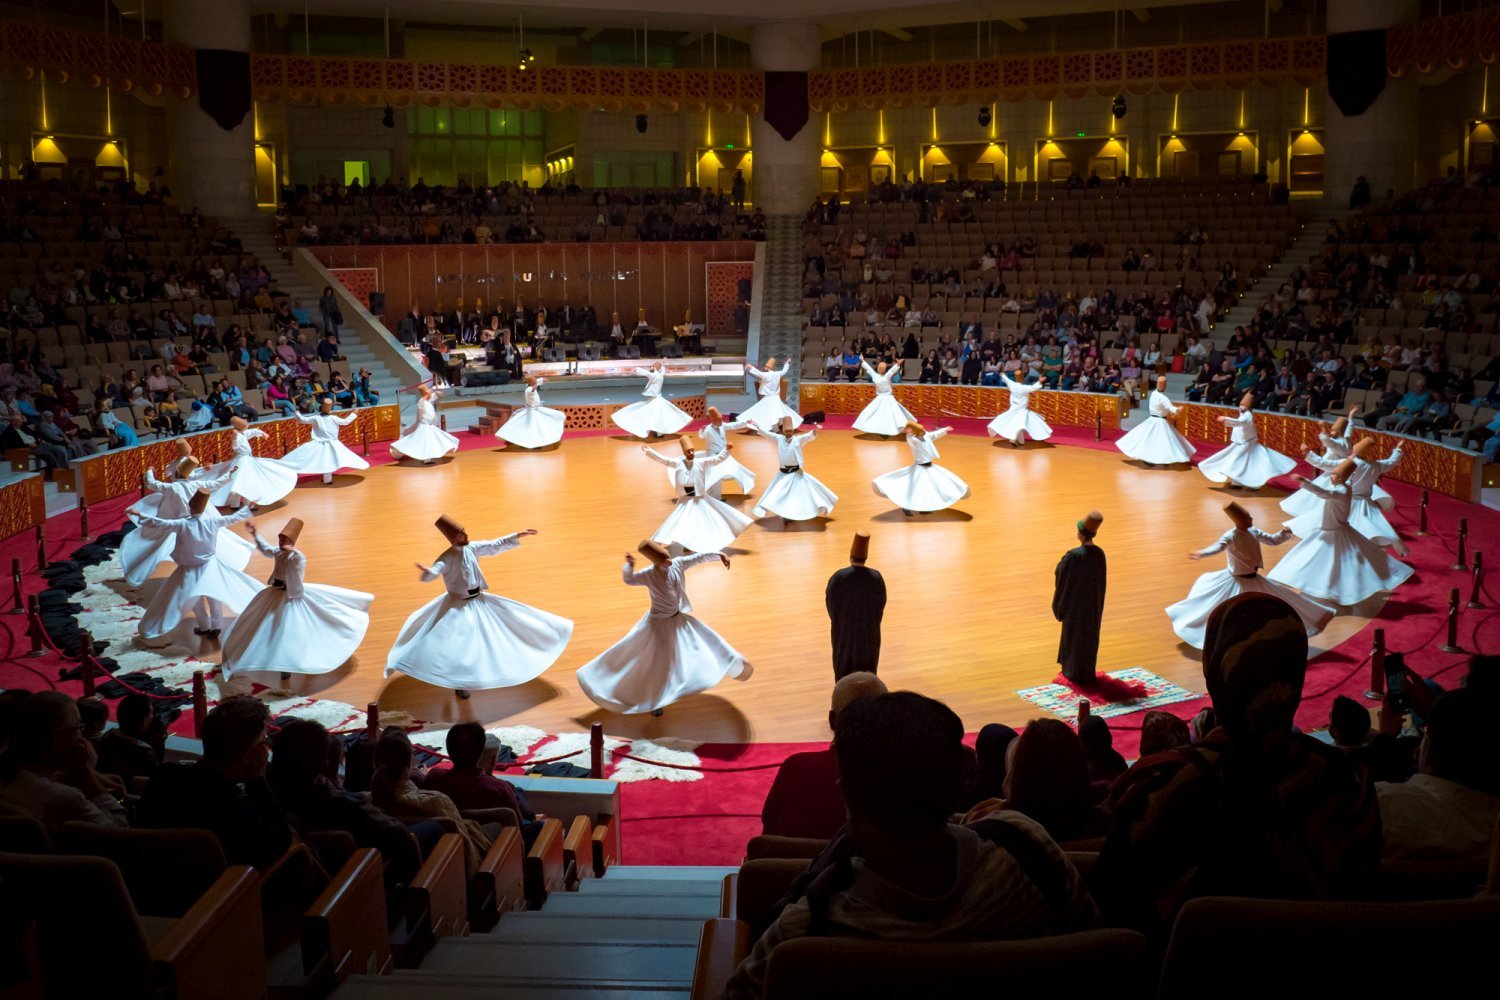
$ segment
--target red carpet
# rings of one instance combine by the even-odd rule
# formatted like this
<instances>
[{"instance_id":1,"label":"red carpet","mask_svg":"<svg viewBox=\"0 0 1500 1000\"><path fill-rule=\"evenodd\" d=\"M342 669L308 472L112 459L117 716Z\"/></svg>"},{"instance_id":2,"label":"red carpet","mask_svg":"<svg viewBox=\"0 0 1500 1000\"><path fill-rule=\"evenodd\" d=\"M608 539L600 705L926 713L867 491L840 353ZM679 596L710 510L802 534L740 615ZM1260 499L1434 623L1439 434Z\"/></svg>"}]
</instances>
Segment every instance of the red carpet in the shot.
<instances>
[{"instance_id":1,"label":"red carpet","mask_svg":"<svg viewBox=\"0 0 1500 1000\"><path fill-rule=\"evenodd\" d=\"M1421 491L1396 481L1384 483L1399 505L1390 517L1412 550L1406 559L1418 572L1395 592L1376 618L1385 631L1388 650L1404 652L1409 667L1445 686L1456 686L1469 655L1442 653L1449 588L1461 588L1459 643L1465 650L1495 652L1500 644L1500 587L1488 586L1481 598L1488 608L1473 611L1462 607L1469 595L1470 574L1453 570L1459 518L1469 519L1470 558L1491 539L1500 538L1500 513L1434 493L1430 495L1429 520L1434 536L1416 538L1416 513ZM699 782L639 782L623 784L624 861L637 864L739 864L745 842L760 831L759 810L776 770L765 768L745 771L707 772ZM1324 728L1335 695L1360 697L1369 684L1369 629L1310 662L1298 724L1307 730ZM51 654L29 660L25 615L0 615L0 687L53 688L81 694L78 683L58 681L59 670L74 665ZM705 745L697 750L707 769L743 768L776 763L793 753L816 745L763 743L750 745ZM23 596L43 590L44 581L37 574L36 546L29 533L0 543L0 566L21 561ZM46 551L50 561L64 559L81 544L77 510L49 519ZM90 509L90 528L95 536L117 528L134 494ZM1138 751L1140 715L1110 719L1117 749L1129 759ZM1096 442L1090 429L1059 427L1051 443L1113 451L1112 438ZM463 450L495 447L497 442L488 435L460 433ZM951 419L956 433L983 434L987 420ZM1202 699L1172 705L1166 710L1188 719L1208 702ZM371 445L369 458L373 466L389 462L388 445ZM834 417L824 426L847 429L853 417ZM619 433L593 430L586 435Z\"/></svg>"}]
</instances>

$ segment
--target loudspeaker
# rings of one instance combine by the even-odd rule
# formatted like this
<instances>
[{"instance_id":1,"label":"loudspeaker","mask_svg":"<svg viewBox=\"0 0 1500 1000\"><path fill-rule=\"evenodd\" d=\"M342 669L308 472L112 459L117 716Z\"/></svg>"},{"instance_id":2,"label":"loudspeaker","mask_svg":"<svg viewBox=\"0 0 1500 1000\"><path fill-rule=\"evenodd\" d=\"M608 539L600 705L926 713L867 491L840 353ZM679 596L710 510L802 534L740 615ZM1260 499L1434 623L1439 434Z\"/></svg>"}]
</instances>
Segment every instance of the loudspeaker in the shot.
<instances>
[{"instance_id":1,"label":"loudspeaker","mask_svg":"<svg viewBox=\"0 0 1500 1000\"><path fill-rule=\"evenodd\" d=\"M826 412L821 410L803 414L802 415L804 422L817 423L822 423L826 421Z\"/></svg>"},{"instance_id":2,"label":"loudspeaker","mask_svg":"<svg viewBox=\"0 0 1500 1000\"><path fill-rule=\"evenodd\" d=\"M464 380L464 387L507 385L511 379L511 372L507 369L496 369L487 371L474 371L467 374Z\"/></svg>"},{"instance_id":3,"label":"loudspeaker","mask_svg":"<svg viewBox=\"0 0 1500 1000\"><path fill-rule=\"evenodd\" d=\"M384 315L386 297L384 292L374 291L369 293L369 304L368 308L372 316L379 317Z\"/></svg>"}]
</instances>

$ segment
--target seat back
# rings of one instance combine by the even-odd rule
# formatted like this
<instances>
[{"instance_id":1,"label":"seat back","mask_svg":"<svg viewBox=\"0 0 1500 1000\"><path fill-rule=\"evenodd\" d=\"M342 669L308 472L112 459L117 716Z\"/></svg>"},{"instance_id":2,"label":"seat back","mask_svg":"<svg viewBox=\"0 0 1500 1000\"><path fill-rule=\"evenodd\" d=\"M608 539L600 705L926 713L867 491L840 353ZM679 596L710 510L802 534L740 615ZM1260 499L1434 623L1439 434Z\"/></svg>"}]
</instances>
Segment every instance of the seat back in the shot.
<instances>
[{"instance_id":1,"label":"seat back","mask_svg":"<svg viewBox=\"0 0 1500 1000\"><path fill-rule=\"evenodd\" d=\"M764 994L784 1000L857 1000L873 996L933 996L992 995L1000 983L1008 995L1055 993L1064 982L1070 996L1106 992L1112 997L1145 999L1151 995L1153 980L1145 937L1135 932L1111 929L1023 940L945 944L804 937L783 943L773 950L767 967Z\"/></svg>"},{"instance_id":2,"label":"seat back","mask_svg":"<svg viewBox=\"0 0 1500 1000\"><path fill-rule=\"evenodd\" d=\"M740 869L734 892L735 916L750 926L752 939L757 939L778 914L773 905L784 896L798 876L808 869L808 860L798 858L763 858L745 862Z\"/></svg>"},{"instance_id":3,"label":"seat back","mask_svg":"<svg viewBox=\"0 0 1500 1000\"><path fill-rule=\"evenodd\" d=\"M208 889L229 865L221 845L210 831L191 829L129 829L82 822L70 822L63 824L53 837L58 853L73 855L91 855L109 859L119 868L137 912L154 917L181 917Z\"/></svg>"},{"instance_id":4,"label":"seat back","mask_svg":"<svg viewBox=\"0 0 1500 1000\"><path fill-rule=\"evenodd\" d=\"M766 858L809 859L817 857L828 844L827 840L816 838L809 838L769 835L758 835L749 841L746 848L746 860L754 860Z\"/></svg>"},{"instance_id":5,"label":"seat back","mask_svg":"<svg viewBox=\"0 0 1500 1000\"><path fill-rule=\"evenodd\" d=\"M28 815L0 811L0 851L4 851L25 854L48 854L52 852L52 847L45 829L37 820Z\"/></svg>"}]
</instances>

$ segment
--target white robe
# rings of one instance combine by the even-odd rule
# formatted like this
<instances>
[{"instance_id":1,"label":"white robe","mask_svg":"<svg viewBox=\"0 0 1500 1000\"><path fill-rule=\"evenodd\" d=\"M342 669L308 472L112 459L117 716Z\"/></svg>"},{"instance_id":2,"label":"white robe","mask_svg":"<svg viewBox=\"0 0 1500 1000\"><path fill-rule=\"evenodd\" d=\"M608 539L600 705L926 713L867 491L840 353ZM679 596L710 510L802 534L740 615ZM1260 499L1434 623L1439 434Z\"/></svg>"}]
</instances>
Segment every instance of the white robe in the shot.
<instances>
[{"instance_id":1,"label":"white robe","mask_svg":"<svg viewBox=\"0 0 1500 1000\"><path fill-rule=\"evenodd\" d=\"M540 448L555 444L562 439L566 417L563 411L546 407L541 404L538 388L545 380L538 377L536 386L527 385L524 391L522 406L512 411L511 415L501 427L496 430L495 436L510 444L525 448Z\"/></svg>"},{"instance_id":2,"label":"white robe","mask_svg":"<svg viewBox=\"0 0 1500 1000\"><path fill-rule=\"evenodd\" d=\"M1355 605L1378 592L1392 590L1414 574L1413 568L1391 557L1379 546L1354 529L1349 523L1352 495L1347 484L1326 489L1312 484L1303 486L1323 499L1317 527L1304 536L1267 576L1268 580L1297 588L1310 597L1347 606Z\"/></svg>"},{"instance_id":3,"label":"white robe","mask_svg":"<svg viewBox=\"0 0 1500 1000\"><path fill-rule=\"evenodd\" d=\"M676 433L692 421L690 415L661 396L665 374L663 370L636 368L633 372L646 378L648 383L643 391L643 399L620 409L611 414L612 421L635 437L646 438L653 434L662 435Z\"/></svg>"},{"instance_id":4,"label":"white robe","mask_svg":"<svg viewBox=\"0 0 1500 1000\"><path fill-rule=\"evenodd\" d=\"M286 455L281 461L301 475L330 474L344 468L369 469L369 463L346 447L339 439L339 429L356 421L359 414L351 412L342 418L333 414L295 414L297 420L312 426L312 435L309 441Z\"/></svg>"},{"instance_id":5,"label":"white robe","mask_svg":"<svg viewBox=\"0 0 1500 1000\"><path fill-rule=\"evenodd\" d=\"M706 446L707 453L711 455L726 453L724 460L711 466L708 471L706 481L708 495L718 498L722 496L722 486L725 480L732 480L739 485L742 493L748 494L754 489L755 473L737 461L728 451L727 431L742 429L747 423L742 419L731 422L724 422L717 426L710 422L697 433ZM669 471L668 475L674 486L673 474Z\"/></svg>"},{"instance_id":6,"label":"white robe","mask_svg":"<svg viewBox=\"0 0 1500 1000\"><path fill-rule=\"evenodd\" d=\"M623 638L577 670L577 680L584 694L604 709L625 714L653 712L692 694L707 690L726 677L744 681L750 677L753 668L747 660L714 631L693 617L685 588L685 570L720 557L715 553L701 553L672 559L663 568L652 565L635 571L628 562L622 566L623 583L648 588L651 606Z\"/></svg>"},{"instance_id":7,"label":"white robe","mask_svg":"<svg viewBox=\"0 0 1500 1000\"><path fill-rule=\"evenodd\" d=\"M1334 609L1261 576L1258 571L1264 565L1260 544L1281 545L1293 536L1288 528L1272 534L1253 526L1246 530L1235 527L1227 531L1213 544L1198 551L1198 555L1207 557L1222 551L1226 553L1226 569L1202 574L1194 583L1187 597L1165 609L1174 631L1183 641L1198 649L1203 649L1208 619L1214 609L1229 598L1248 592L1267 593L1284 601L1300 616L1309 637L1318 633L1334 618Z\"/></svg>"},{"instance_id":8,"label":"white robe","mask_svg":"<svg viewBox=\"0 0 1500 1000\"><path fill-rule=\"evenodd\" d=\"M536 678L559 658L572 635L572 621L490 593L477 559L519 547L519 535L513 535L448 548L421 577L425 582L442 578L446 592L415 611L406 621L388 655L385 676L398 671L441 688L490 689L518 685Z\"/></svg>"},{"instance_id":9,"label":"white robe","mask_svg":"<svg viewBox=\"0 0 1500 1000\"><path fill-rule=\"evenodd\" d=\"M907 423L914 420L913 416L894 396L892 384L898 372L894 367L888 368L885 374L880 374L866 362L862 362L862 367L875 386L875 397L860 412L853 424L853 429L860 432L891 436L902 433Z\"/></svg>"},{"instance_id":10,"label":"white robe","mask_svg":"<svg viewBox=\"0 0 1500 1000\"><path fill-rule=\"evenodd\" d=\"M778 474L763 494L752 512L757 519L771 513L789 521L814 519L831 513L839 497L803 469L803 447L816 436L816 430L788 436L757 429L759 435L776 443L778 451ZM789 468L795 471L781 471Z\"/></svg>"},{"instance_id":11,"label":"white robe","mask_svg":"<svg viewBox=\"0 0 1500 1000\"><path fill-rule=\"evenodd\" d=\"M1018 383L1002 372L1001 377L1010 394L1008 410L996 416L987 427L989 436L1005 438L1016 444L1023 444L1028 437L1036 441L1046 440L1054 432L1041 416L1030 409L1030 396L1043 387L1040 383L1029 385Z\"/></svg>"},{"instance_id":12,"label":"white robe","mask_svg":"<svg viewBox=\"0 0 1500 1000\"><path fill-rule=\"evenodd\" d=\"M912 454L913 464L876 478L872 484L875 492L891 500L904 510L925 513L945 509L969 495L969 487L957 476L945 468L934 464L939 455L935 442L949 432L950 428L937 428L920 437L910 433L905 438Z\"/></svg>"},{"instance_id":13,"label":"white robe","mask_svg":"<svg viewBox=\"0 0 1500 1000\"><path fill-rule=\"evenodd\" d=\"M138 625L137 634L151 640L172 633L191 613L197 618L198 628L213 629L251 602L260 589L258 582L218 557L219 536L229 525L248 519L253 513L247 507L233 514L226 516L206 510L202 515L173 519L140 515L141 530L171 537L173 545L172 555L176 568L154 595Z\"/></svg>"},{"instance_id":14,"label":"white robe","mask_svg":"<svg viewBox=\"0 0 1500 1000\"><path fill-rule=\"evenodd\" d=\"M706 483L708 469L728 458L727 451L707 457L696 456L690 467L684 458L672 459L647 448L648 457L668 467L679 495L672 512L652 536L652 540L668 545L675 543L687 550L695 552L716 552L731 545L737 536L754 523L752 519L708 494Z\"/></svg>"},{"instance_id":15,"label":"white robe","mask_svg":"<svg viewBox=\"0 0 1500 1000\"><path fill-rule=\"evenodd\" d=\"M1397 465L1401 457L1401 451L1398 447L1389 458L1372 462L1355 458L1355 467L1347 484L1351 492L1351 508L1349 520L1351 527L1380 546L1394 548L1398 554L1406 555L1407 549L1394 527L1384 515L1381 505L1374 496L1379 477ZM1293 532L1304 538L1320 524L1321 503L1314 494L1308 491L1314 502L1307 505L1308 509L1289 523ZM1324 459L1309 455L1308 460L1314 467L1329 471L1339 463L1326 463Z\"/></svg>"},{"instance_id":16,"label":"white robe","mask_svg":"<svg viewBox=\"0 0 1500 1000\"><path fill-rule=\"evenodd\" d=\"M255 456L250 442L255 439L269 437L264 431L252 427L244 431L235 431L232 441L232 458L211 468L210 474L216 477L228 473L232 466L236 470L231 479L213 492L209 502L215 506L230 506L236 497L253 504L263 506L275 503L290 494L296 485L297 473L279 460Z\"/></svg>"},{"instance_id":17,"label":"white robe","mask_svg":"<svg viewBox=\"0 0 1500 1000\"><path fill-rule=\"evenodd\" d=\"M1224 422L1231 427L1231 444L1198 464L1198 468L1212 483L1231 483L1251 489L1258 489L1272 478L1290 473L1296 466L1296 461L1259 443L1252 411L1241 411L1232 417L1224 418Z\"/></svg>"},{"instance_id":18,"label":"white robe","mask_svg":"<svg viewBox=\"0 0 1500 1000\"><path fill-rule=\"evenodd\" d=\"M364 638L369 625L368 610L374 595L334 586L304 583L306 557L297 549L286 551L257 537L259 552L275 561L268 585L247 604L223 638L221 667L225 678L248 671L270 671L301 674L317 674L333 671L350 659Z\"/></svg>"},{"instance_id":19,"label":"white robe","mask_svg":"<svg viewBox=\"0 0 1500 1000\"><path fill-rule=\"evenodd\" d=\"M1308 463L1320 470L1331 469L1352 453L1348 436L1336 437L1321 433L1318 438L1324 450L1319 457L1310 452L1305 456ZM1316 508L1322 502L1311 492L1299 490L1282 499L1279 505L1284 512L1292 517L1303 515ZM1314 480L1320 487L1329 488L1332 484L1328 472L1321 472Z\"/></svg>"},{"instance_id":20,"label":"white robe","mask_svg":"<svg viewBox=\"0 0 1500 1000\"><path fill-rule=\"evenodd\" d=\"M780 396L780 387L789 370L789 359L780 370L770 369L761 370L747 365L748 374L757 382L758 400L751 408L738 415L739 421L752 421L763 427L775 427L783 417L791 418L794 428L800 427L804 419L784 403Z\"/></svg>"},{"instance_id":21,"label":"white robe","mask_svg":"<svg viewBox=\"0 0 1500 1000\"><path fill-rule=\"evenodd\" d=\"M459 439L441 428L433 402L425 397L417 400L416 419L413 427L390 446L391 454L399 459L404 457L423 462L429 462L456 452L460 444Z\"/></svg>"},{"instance_id":22,"label":"white robe","mask_svg":"<svg viewBox=\"0 0 1500 1000\"><path fill-rule=\"evenodd\" d=\"M1163 392L1153 390L1148 399L1149 416L1116 442L1116 447L1130 458L1152 465L1165 465L1188 462L1196 450L1195 446L1173 426L1166 418L1179 412Z\"/></svg>"},{"instance_id":23,"label":"white robe","mask_svg":"<svg viewBox=\"0 0 1500 1000\"><path fill-rule=\"evenodd\" d=\"M147 470L147 489L152 491L127 509L126 514L139 529L126 535L120 546L119 555L122 572L127 582L136 587L142 586L160 563L171 558L176 539L168 532L139 530L142 516L150 516L165 520L176 520L188 517L190 500L200 489L221 490L228 481L227 472L211 479L200 470L187 480L163 482ZM231 531L225 530L219 540L220 558L231 568L242 571L249 562L254 549L250 542Z\"/></svg>"}]
</instances>

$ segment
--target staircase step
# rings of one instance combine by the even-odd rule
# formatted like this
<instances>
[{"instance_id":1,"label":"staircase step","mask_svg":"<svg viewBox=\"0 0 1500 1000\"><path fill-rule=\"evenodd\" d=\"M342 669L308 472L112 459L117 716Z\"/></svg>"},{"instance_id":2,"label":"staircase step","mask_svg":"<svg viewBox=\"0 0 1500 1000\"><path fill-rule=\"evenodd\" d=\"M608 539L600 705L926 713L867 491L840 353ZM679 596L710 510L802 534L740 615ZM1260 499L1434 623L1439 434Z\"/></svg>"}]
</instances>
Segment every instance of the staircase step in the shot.
<instances>
[{"instance_id":1,"label":"staircase step","mask_svg":"<svg viewBox=\"0 0 1500 1000\"><path fill-rule=\"evenodd\" d=\"M691 994L688 988L666 983L596 984L574 983L535 983L519 982L502 977L402 972L388 976L351 976L331 996L331 1000L405 1000L418 995L425 1000L686 1000Z\"/></svg>"},{"instance_id":2,"label":"staircase step","mask_svg":"<svg viewBox=\"0 0 1500 1000\"><path fill-rule=\"evenodd\" d=\"M685 896L661 897L649 895L627 896L614 896L574 893L555 893L548 898L544 908L544 912L571 915L587 915L629 917L695 917L707 919L719 916L719 900L717 896Z\"/></svg>"},{"instance_id":3,"label":"staircase step","mask_svg":"<svg viewBox=\"0 0 1500 1000\"><path fill-rule=\"evenodd\" d=\"M578 890L583 895L624 896L656 895L665 897L708 896L717 898L721 892L722 880L661 879L657 880L639 879L607 880L587 879L580 883Z\"/></svg>"},{"instance_id":4,"label":"staircase step","mask_svg":"<svg viewBox=\"0 0 1500 1000\"><path fill-rule=\"evenodd\" d=\"M699 939L704 921L697 917L639 917L626 921L610 916L578 916L541 911L523 911L507 914L492 933L511 942L587 942L617 944L695 944Z\"/></svg>"},{"instance_id":5,"label":"staircase step","mask_svg":"<svg viewBox=\"0 0 1500 1000\"><path fill-rule=\"evenodd\" d=\"M718 883L726 875L738 873L738 868L733 866L623 866L617 865L608 869L604 877L603 881L634 879L659 880L666 879L711 879Z\"/></svg>"},{"instance_id":6,"label":"staircase step","mask_svg":"<svg viewBox=\"0 0 1500 1000\"><path fill-rule=\"evenodd\" d=\"M423 973L440 972L501 975L512 980L536 979L553 982L644 982L691 983L698 941L687 944L591 944L585 947L574 941L550 943L497 940L497 934L439 940L422 962Z\"/></svg>"}]
</instances>

